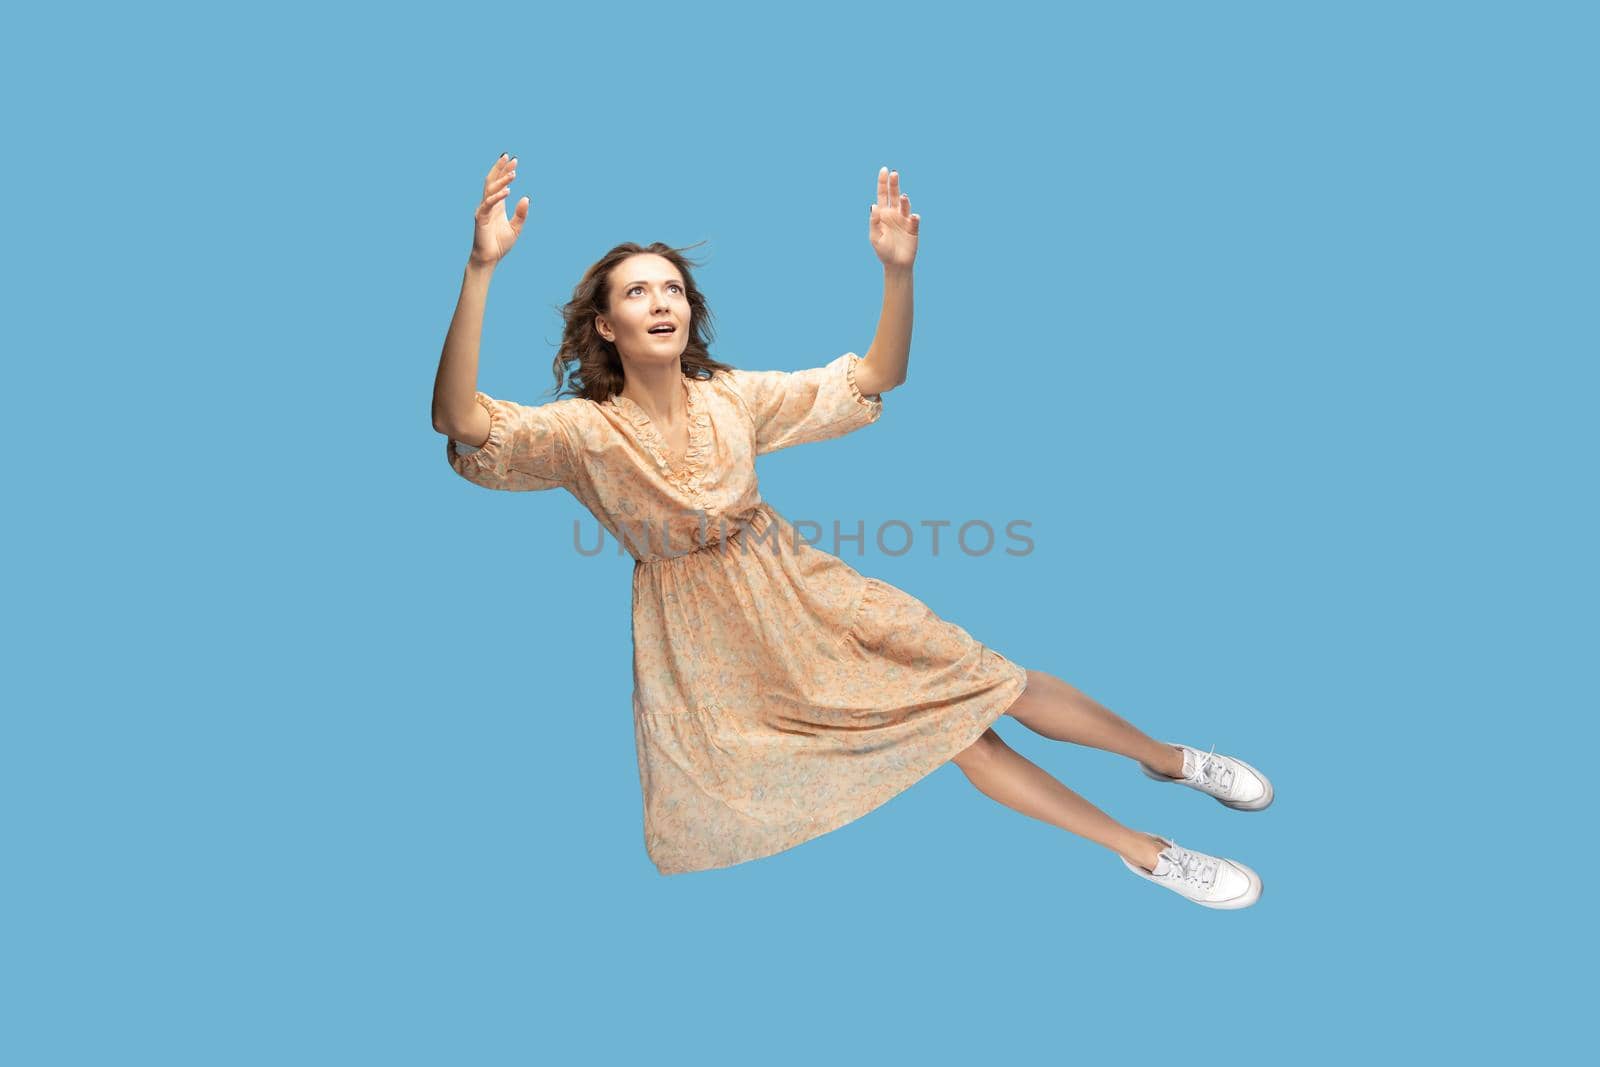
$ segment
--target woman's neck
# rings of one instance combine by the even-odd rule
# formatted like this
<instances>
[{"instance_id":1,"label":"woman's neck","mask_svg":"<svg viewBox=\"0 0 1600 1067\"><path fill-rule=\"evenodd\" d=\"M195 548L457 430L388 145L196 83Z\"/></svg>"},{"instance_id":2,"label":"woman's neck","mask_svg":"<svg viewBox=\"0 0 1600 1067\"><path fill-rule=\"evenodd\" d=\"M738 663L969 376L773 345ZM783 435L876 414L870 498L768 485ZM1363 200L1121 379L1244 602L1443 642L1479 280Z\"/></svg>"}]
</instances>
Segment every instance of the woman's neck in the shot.
<instances>
[{"instance_id":1,"label":"woman's neck","mask_svg":"<svg viewBox=\"0 0 1600 1067\"><path fill-rule=\"evenodd\" d=\"M622 394L637 405L658 426L677 426L687 416L686 387L681 364L675 363L650 370L634 369L626 373Z\"/></svg>"}]
</instances>

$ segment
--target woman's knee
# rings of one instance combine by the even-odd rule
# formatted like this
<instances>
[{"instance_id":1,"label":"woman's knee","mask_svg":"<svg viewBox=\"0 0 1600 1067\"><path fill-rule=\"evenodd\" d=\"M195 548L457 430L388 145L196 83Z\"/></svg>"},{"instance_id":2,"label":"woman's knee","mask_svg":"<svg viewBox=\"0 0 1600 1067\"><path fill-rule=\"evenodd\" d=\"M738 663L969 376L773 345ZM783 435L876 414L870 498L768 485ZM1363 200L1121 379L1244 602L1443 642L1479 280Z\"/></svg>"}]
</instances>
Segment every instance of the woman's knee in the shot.
<instances>
[{"instance_id":1,"label":"woman's knee","mask_svg":"<svg viewBox=\"0 0 1600 1067\"><path fill-rule=\"evenodd\" d=\"M1002 739L991 727L966 748L952 759L963 771L967 771L985 761L991 760L1006 748Z\"/></svg>"},{"instance_id":2,"label":"woman's knee","mask_svg":"<svg viewBox=\"0 0 1600 1067\"><path fill-rule=\"evenodd\" d=\"M1042 695L1053 681L1053 677L1043 672L1031 669L1026 669L1027 682L1023 691L1006 710L1005 714L1015 717L1017 711L1024 708Z\"/></svg>"}]
</instances>

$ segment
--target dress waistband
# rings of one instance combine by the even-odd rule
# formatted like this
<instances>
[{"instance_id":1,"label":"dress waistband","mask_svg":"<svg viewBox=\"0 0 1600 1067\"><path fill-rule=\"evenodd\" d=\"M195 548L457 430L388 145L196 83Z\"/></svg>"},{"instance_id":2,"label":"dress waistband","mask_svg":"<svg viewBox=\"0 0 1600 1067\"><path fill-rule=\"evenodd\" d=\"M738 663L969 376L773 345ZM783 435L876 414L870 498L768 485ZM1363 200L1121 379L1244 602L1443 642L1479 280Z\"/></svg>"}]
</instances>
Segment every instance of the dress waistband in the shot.
<instances>
[{"instance_id":1,"label":"dress waistband","mask_svg":"<svg viewBox=\"0 0 1600 1067\"><path fill-rule=\"evenodd\" d=\"M649 558L636 557L635 569L650 566L679 563L699 557L708 552L721 553L741 547L746 530L753 530L759 535L771 525L773 519L766 503L762 500L741 517L721 516L720 523L708 522L704 529L705 542L687 552L666 556L656 556Z\"/></svg>"}]
</instances>

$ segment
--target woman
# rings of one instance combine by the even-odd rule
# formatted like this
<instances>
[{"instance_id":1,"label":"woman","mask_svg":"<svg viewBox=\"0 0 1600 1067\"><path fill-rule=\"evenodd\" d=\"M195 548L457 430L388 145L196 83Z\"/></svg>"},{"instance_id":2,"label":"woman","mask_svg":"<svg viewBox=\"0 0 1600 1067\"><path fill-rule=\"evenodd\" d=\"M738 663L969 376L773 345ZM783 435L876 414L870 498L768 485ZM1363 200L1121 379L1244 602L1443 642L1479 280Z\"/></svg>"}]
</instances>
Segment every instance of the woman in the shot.
<instances>
[{"instance_id":1,"label":"woman","mask_svg":"<svg viewBox=\"0 0 1600 1067\"><path fill-rule=\"evenodd\" d=\"M494 399L476 390L478 346L490 274L521 234L530 200L521 197L509 219L503 209L517 161L502 154L486 178L462 294L445 343L434 391L433 419L454 470L479 486L502 490L568 489L632 552L633 707L647 852L663 875L725 867L781 852L863 816L952 759L979 790L1009 807L1086 837L1118 853L1129 870L1210 908L1244 908L1260 897L1261 879L1247 867L1124 827L1009 748L990 727L1005 713L1046 737L1095 747L1140 760L1146 774L1198 789L1239 810L1261 810L1273 797L1266 778L1238 759L1156 741L1058 678L1019 667L888 582L864 577L836 556L814 549L759 496L753 458L790 445L832 439L878 420L884 394L905 381L911 331L912 275L920 222L893 171L880 169L868 237L885 270L885 297L878 331L864 358L848 351L823 366L796 372L738 370L709 356L710 313L682 253L663 244L620 244L587 271L564 310L565 331L553 370L570 395L535 407Z\"/></svg>"}]
</instances>

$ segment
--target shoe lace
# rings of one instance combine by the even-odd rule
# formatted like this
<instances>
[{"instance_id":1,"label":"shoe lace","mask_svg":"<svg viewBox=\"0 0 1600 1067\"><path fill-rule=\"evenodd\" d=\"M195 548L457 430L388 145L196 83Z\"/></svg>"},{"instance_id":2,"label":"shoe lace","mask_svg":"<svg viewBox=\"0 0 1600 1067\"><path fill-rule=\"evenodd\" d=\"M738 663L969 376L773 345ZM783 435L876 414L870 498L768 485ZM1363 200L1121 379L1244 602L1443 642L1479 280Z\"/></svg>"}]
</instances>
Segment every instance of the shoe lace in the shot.
<instances>
[{"instance_id":1,"label":"shoe lace","mask_svg":"<svg viewBox=\"0 0 1600 1067\"><path fill-rule=\"evenodd\" d=\"M1203 888L1209 888L1214 885L1220 865L1220 860L1197 853L1175 845L1163 851L1171 865L1166 876Z\"/></svg>"},{"instance_id":2,"label":"shoe lace","mask_svg":"<svg viewBox=\"0 0 1600 1067\"><path fill-rule=\"evenodd\" d=\"M1216 756L1214 744L1211 751L1200 757L1191 780L1203 786L1209 785L1224 793L1231 791L1234 778L1234 770L1223 757Z\"/></svg>"}]
</instances>

